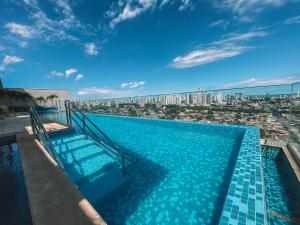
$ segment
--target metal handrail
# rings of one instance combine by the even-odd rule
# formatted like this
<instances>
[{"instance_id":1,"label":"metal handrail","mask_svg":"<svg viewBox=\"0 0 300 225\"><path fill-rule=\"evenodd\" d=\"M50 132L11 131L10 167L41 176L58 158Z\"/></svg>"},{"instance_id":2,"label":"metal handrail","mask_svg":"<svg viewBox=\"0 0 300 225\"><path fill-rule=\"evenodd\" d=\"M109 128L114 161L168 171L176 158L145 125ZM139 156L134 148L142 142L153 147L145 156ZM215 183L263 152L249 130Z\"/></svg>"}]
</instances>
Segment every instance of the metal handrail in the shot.
<instances>
[{"instance_id":1,"label":"metal handrail","mask_svg":"<svg viewBox=\"0 0 300 225\"><path fill-rule=\"evenodd\" d=\"M81 112L79 111L80 114L84 116L84 120L85 119L92 124L95 129L103 135L106 139L107 141L108 139L109 143L113 145L117 150L114 151L121 151L119 147L102 131L87 117ZM83 119L80 118L72 108L70 108L70 109L77 118L82 122L83 122ZM86 127L87 128L88 128L90 132L94 134L96 136L97 136L95 132L88 126L85 123Z\"/></svg>"},{"instance_id":2,"label":"metal handrail","mask_svg":"<svg viewBox=\"0 0 300 225\"><path fill-rule=\"evenodd\" d=\"M29 111L31 123L32 131L35 136L37 136L40 142L46 150L52 157L57 163L60 168L64 170L63 164L61 162L49 137L48 133L47 133L42 121L36 110L36 109L32 100L28 100L27 104Z\"/></svg>"},{"instance_id":3,"label":"metal handrail","mask_svg":"<svg viewBox=\"0 0 300 225\"><path fill-rule=\"evenodd\" d=\"M104 148L107 152L118 160L121 164L123 171L124 174L125 172L125 162L126 160L130 162L138 162L138 158L129 153L124 151L120 149L120 147L109 138L96 124L92 121L81 111L68 100L66 100L65 103L65 107L68 125L68 126L72 127L72 121L74 121L83 132L84 134L88 136L89 135L86 131L87 128L89 132L93 134L94 138L90 137L97 142L96 143L104 147ZM107 143L99 138L99 137L90 126L90 125L98 132L103 136L108 143ZM82 124L82 126L76 119L71 115L75 115L77 119L79 119Z\"/></svg>"}]
</instances>

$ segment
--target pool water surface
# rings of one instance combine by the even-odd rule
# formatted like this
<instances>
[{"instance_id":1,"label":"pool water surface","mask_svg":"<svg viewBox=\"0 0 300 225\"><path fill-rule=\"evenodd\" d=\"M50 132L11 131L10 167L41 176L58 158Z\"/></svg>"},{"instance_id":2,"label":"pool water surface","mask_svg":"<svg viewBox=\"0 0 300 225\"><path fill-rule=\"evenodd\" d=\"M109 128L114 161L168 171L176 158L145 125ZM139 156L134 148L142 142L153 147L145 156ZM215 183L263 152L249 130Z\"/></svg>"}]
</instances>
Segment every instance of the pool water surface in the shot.
<instances>
[{"instance_id":1,"label":"pool water surface","mask_svg":"<svg viewBox=\"0 0 300 225\"><path fill-rule=\"evenodd\" d=\"M99 201L93 201L93 195L87 196L104 219L110 224L218 224L236 160L244 134L244 128L225 125L215 125L162 120L142 119L125 117L88 114L89 118L94 122L114 141L122 148L139 156L139 161L136 170L132 171L130 182L121 191L115 192ZM85 153L74 154L72 149L72 157L65 157L63 161L69 166L79 161L84 157ZM80 134L66 134L52 139L57 147L61 143L67 143L66 139L73 139ZM87 167L94 167L95 163L89 162L75 169L77 175L84 172ZM89 179L85 186L97 185ZM63 149L57 150L66 154L70 146ZM98 158L95 162L102 160L99 150ZM76 145L76 152L80 152L80 146ZM93 151L93 145L89 144L89 151ZM79 189L83 182L81 178L79 185ZM106 162L111 163L108 159L102 159ZM93 168L89 174L94 174Z\"/></svg>"}]
</instances>

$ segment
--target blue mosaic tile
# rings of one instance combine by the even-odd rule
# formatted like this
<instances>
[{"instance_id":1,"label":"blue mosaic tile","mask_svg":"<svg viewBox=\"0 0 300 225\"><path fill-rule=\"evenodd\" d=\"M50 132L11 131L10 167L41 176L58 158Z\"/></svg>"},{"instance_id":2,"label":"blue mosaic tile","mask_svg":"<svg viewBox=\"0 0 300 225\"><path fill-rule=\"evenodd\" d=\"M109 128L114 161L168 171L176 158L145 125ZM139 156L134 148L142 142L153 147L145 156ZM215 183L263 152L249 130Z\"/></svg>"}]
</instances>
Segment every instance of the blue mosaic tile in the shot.
<instances>
[{"instance_id":1,"label":"blue mosaic tile","mask_svg":"<svg viewBox=\"0 0 300 225\"><path fill-rule=\"evenodd\" d=\"M222 214L219 225L224 224L238 225L265 224L265 217L266 217L264 205L262 176L261 169L261 162L259 130L255 127L246 127L246 129L239 153L234 170L229 189L226 198Z\"/></svg>"}]
</instances>

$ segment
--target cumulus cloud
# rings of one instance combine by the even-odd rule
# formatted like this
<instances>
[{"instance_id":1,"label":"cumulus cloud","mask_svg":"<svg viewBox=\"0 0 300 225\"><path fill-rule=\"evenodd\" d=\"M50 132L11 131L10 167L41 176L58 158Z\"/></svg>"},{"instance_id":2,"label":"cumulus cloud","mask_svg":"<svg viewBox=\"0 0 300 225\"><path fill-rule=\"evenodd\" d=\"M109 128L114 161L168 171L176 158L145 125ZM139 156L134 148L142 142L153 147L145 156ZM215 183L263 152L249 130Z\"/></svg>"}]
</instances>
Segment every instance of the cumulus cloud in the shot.
<instances>
[{"instance_id":1,"label":"cumulus cloud","mask_svg":"<svg viewBox=\"0 0 300 225\"><path fill-rule=\"evenodd\" d=\"M95 43L86 43L85 46L85 54L92 56L94 56L98 55L99 51L98 53L98 49Z\"/></svg>"},{"instance_id":2,"label":"cumulus cloud","mask_svg":"<svg viewBox=\"0 0 300 225\"><path fill-rule=\"evenodd\" d=\"M29 26L20 24L14 22L10 22L10 23L5 24L5 28L6 28L13 34L19 35L20 36L24 38L32 38L37 36L38 32L33 28Z\"/></svg>"},{"instance_id":3,"label":"cumulus cloud","mask_svg":"<svg viewBox=\"0 0 300 225\"><path fill-rule=\"evenodd\" d=\"M62 77L66 75L62 72L58 72L60 71L52 70L54 71L51 71L47 77L49 78L54 77Z\"/></svg>"},{"instance_id":4,"label":"cumulus cloud","mask_svg":"<svg viewBox=\"0 0 300 225\"><path fill-rule=\"evenodd\" d=\"M75 68L71 68L65 71L65 77L68 77L77 72L77 69Z\"/></svg>"},{"instance_id":5,"label":"cumulus cloud","mask_svg":"<svg viewBox=\"0 0 300 225\"><path fill-rule=\"evenodd\" d=\"M75 79L75 81L77 81L81 80L84 76L83 74L78 74Z\"/></svg>"},{"instance_id":6,"label":"cumulus cloud","mask_svg":"<svg viewBox=\"0 0 300 225\"><path fill-rule=\"evenodd\" d=\"M177 57L173 59L169 66L175 68L186 68L198 66L236 56L241 54L254 47L246 45L245 42L249 41L254 38L261 37L268 35L268 33L264 31L250 31L250 32L235 34L237 33L232 33L223 37L223 39L211 43L199 49L194 50L185 55L181 56L177 56Z\"/></svg>"},{"instance_id":7,"label":"cumulus cloud","mask_svg":"<svg viewBox=\"0 0 300 225\"><path fill-rule=\"evenodd\" d=\"M74 74L77 73L77 68L70 68L68 69L64 72L62 72L54 70L49 73L47 77L47 78L56 77L63 77L68 78ZM75 79L77 81L78 81L83 78L83 74L78 74Z\"/></svg>"},{"instance_id":8,"label":"cumulus cloud","mask_svg":"<svg viewBox=\"0 0 300 225\"><path fill-rule=\"evenodd\" d=\"M19 63L24 61L24 59L20 57L16 56L12 56L6 55L3 60L1 64L0 65L0 71L5 71L5 70L7 66L7 65L12 64L14 64Z\"/></svg>"},{"instance_id":9,"label":"cumulus cloud","mask_svg":"<svg viewBox=\"0 0 300 225\"><path fill-rule=\"evenodd\" d=\"M124 83L121 84L121 88L137 89L142 89L146 83L145 81L136 81L132 82Z\"/></svg>"}]
</instances>

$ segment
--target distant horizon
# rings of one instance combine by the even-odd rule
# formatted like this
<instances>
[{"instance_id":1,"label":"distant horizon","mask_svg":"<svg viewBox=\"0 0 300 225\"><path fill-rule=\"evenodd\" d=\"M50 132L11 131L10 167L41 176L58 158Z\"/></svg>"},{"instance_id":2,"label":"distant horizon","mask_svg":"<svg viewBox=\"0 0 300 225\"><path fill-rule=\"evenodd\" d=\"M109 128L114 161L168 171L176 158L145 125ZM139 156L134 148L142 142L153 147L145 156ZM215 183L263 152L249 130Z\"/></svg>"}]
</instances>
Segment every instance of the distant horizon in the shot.
<instances>
[{"instance_id":1,"label":"distant horizon","mask_svg":"<svg viewBox=\"0 0 300 225\"><path fill-rule=\"evenodd\" d=\"M293 75L289 75L286 77L291 77L291 76L296 79L294 80L296 81L286 82L286 81L281 83L275 82L275 84L273 79L269 80L260 81L260 85L254 86L252 85L256 85L256 83L252 84L248 82L248 86L223 87L215 88L199 88L195 90L194 90L179 92L160 93L144 95L132 95L120 97L110 97L112 98L107 97L107 98L103 97L85 98L74 98L71 93L71 96L72 100L81 101L105 100L116 99L131 98L144 97L148 97L160 95L162 96L167 95L174 95L179 94L179 95L192 93L197 92L224 92L234 90L238 91L239 90L243 90L247 89L249 90L257 88L277 87L282 86L289 86L293 85L300 84L300 74L293 74ZM4 88L13 89L23 89L44 90L63 90L70 91L70 89L66 88L54 88L48 87L42 88L20 87L6 87L4 84ZM238 84L241 82L236 82L234 83L229 83L232 84ZM4 83L0 76L0 80L2 81L3 85ZM295 78L299 76L299 80ZM299 87L299 92L300 90L300 85ZM286 91L290 91L292 90L288 90ZM279 95L281 94L277 94L275 95ZM274 80L277 81L277 79Z\"/></svg>"},{"instance_id":2,"label":"distant horizon","mask_svg":"<svg viewBox=\"0 0 300 225\"><path fill-rule=\"evenodd\" d=\"M111 98L107 98L89 99L74 99L72 100L79 101L84 101L105 100L111 100L129 98L133 98L146 97L144 98L156 96L179 95L190 94L197 92L204 92L208 93L211 92L215 94L218 94L214 92L218 92L236 91L241 90L249 90L257 88L270 88L275 87L286 86L286 88L288 88L294 85L300 84L300 83L300 81L296 81L298 82L290 83L276 84L272 84L257 86L251 86L237 87L231 88L211 89L201 89L190 91L181 92L163 93L144 95L128 96ZM287 93L288 92L291 92L291 89L288 89L287 92L286 93L277 93L277 94L268 93L260 94L250 94L254 96L259 95L271 94L274 95L292 95L292 93ZM298 92L300 92L300 85L299 85L298 89L297 87ZM231 93L227 93L225 94L230 94L237 93L239 92L235 92Z\"/></svg>"}]
</instances>

